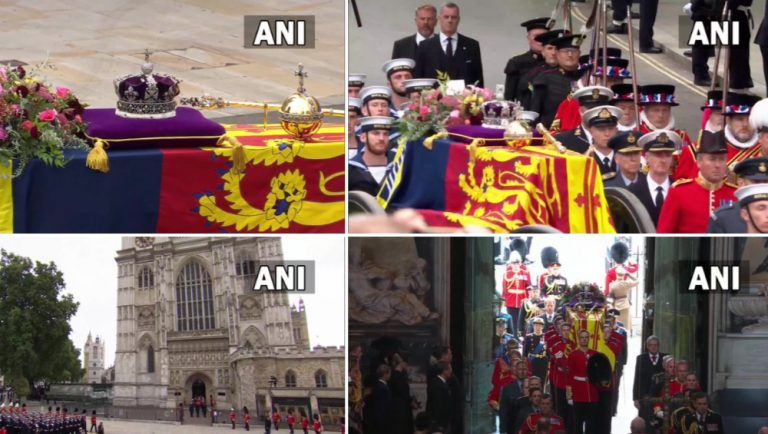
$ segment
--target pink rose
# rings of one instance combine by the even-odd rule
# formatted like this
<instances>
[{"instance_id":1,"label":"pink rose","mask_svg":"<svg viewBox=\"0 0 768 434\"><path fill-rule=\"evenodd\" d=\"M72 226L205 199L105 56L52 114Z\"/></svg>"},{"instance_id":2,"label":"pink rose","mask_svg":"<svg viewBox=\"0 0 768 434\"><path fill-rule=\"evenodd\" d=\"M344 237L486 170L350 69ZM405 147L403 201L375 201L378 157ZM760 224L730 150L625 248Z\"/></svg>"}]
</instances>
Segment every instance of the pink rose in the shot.
<instances>
[{"instance_id":1,"label":"pink rose","mask_svg":"<svg viewBox=\"0 0 768 434\"><path fill-rule=\"evenodd\" d=\"M32 128L34 128L34 126L33 122L29 120L24 120L20 125L22 128L28 132L31 131Z\"/></svg>"},{"instance_id":2,"label":"pink rose","mask_svg":"<svg viewBox=\"0 0 768 434\"><path fill-rule=\"evenodd\" d=\"M75 115L75 122L79 124L83 122L82 117L78 114L79 115Z\"/></svg>"},{"instance_id":3,"label":"pink rose","mask_svg":"<svg viewBox=\"0 0 768 434\"><path fill-rule=\"evenodd\" d=\"M429 111L429 107L425 106L421 106L419 109L419 113L421 116L425 116L429 114L430 110Z\"/></svg>"},{"instance_id":4,"label":"pink rose","mask_svg":"<svg viewBox=\"0 0 768 434\"><path fill-rule=\"evenodd\" d=\"M0 143L8 138L8 135L6 130L1 124L0 126Z\"/></svg>"},{"instance_id":5,"label":"pink rose","mask_svg":"<svg viewBox=\"0 0 768 434\"><path fill-rule=\"evenodd\" d=\"M20 106L16 104L12 104L10 107L10 110L13 116L19 116L21 113L22 112Z\"/></svg>"},{"instance_id":6,"label":"pink rose","mask_svg":"<svg viewBox=\"0 0 768 434\"><path fill-rule=\"evenodd\" d=\"M457 107L460 103L458 99L456 97L452 96L446 96L442 98L441 103L446 106L452 108L453 108Z\"/></svg>"},{"instance_id":7,"label":"pink rose","mask_svg":"<svg viewBox=\"0 0 768 434\"><path fill-rule=\"evenodd\" d=\"M481 90L481 94L484 100L488 101L492 100L494 96L490 90L491 89L486 88L482 88Z\"/></svg>"},{"instance_id":8,"label":"pink rose","mask_svg":"<svg viewBox=\"0 0 768 434\"><path fill-rule=\"evenodd\" d=\"M4 82L7 81L7 72L5 67L0 67L0 82Z\"/></svg>"},{"instance_id":9,"label":"pink rose","mask_svg":"<svg viewBox=\"0 0 768 434\"><path fill-rule=\"evenodd\" d=\"M458 118L460 117L460 113L458 109L455 109L450 112L450 117L453 118Z\"/></svg>"},{"instance_id":10,"label":"pink rose","mask_svg":"<svg viewBox=\"0 0 768 434\"><path fill-rule=\"evenodd\" d=\"M56 110L52 109L47 109L39 114L38 117L39 120L45 122L50 122L56 119L57 114Z\"/></svg>"},{"instance_id":11,"label":"pink rose","mask_svg":"<svg viewBox=\"0 0 768 434\"><path fill-rule=\"evenodd\" d=\"M417 107L416 104L412 103L408 105L408 110L411 111L415 111Z\"/></svg>"},{"instance_id":12,"label":"pink rose","mask_svg":"<svg viewBox=\"0 0 768 434\"><path fill-rule=\"evenodd\" d=\"M70 93L70 89L63 87L57 87L55 88L56 94L59 98L64 99L68 97Z\"/></svg>"}]
</instances>

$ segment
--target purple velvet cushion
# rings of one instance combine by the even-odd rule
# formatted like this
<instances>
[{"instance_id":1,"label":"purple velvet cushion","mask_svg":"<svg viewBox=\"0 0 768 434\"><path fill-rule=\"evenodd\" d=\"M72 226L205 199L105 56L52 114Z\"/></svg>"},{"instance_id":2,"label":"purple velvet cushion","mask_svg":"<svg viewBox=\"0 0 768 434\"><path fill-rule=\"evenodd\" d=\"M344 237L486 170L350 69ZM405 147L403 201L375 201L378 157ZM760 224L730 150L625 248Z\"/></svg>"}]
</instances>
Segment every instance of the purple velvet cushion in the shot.
<instances>
[{"instance_id":1,"label":"purple velvet cushion","mask_svg":"<svg viewBox=\"0 0 768 434\"><path fill-rule=\"evenodd\" d=\"M503 139L505 130L501 129L488 128L477 125L463 125L461 126L457 126L449 127L447 130L451 133L469 137L469 138L452 135L450 139L458 142L469 143L474 139Z\"/></svg>"},{"instance_id":2,"label":"purple velvet cushion","mask_svg":"<svg viewBox=\"0 0 768 434\"><path fill-rule=\"evenodd\" d=\"M86 135L93 141L101 139L109 143L108 149L186 148L215 146L220 137L226 133L223 126L204 117L198 110L187 107L178 107L176 111L176 117L164 119L135 119L125 118L115 115L115 108L86 109L83 118L87 125Z\"/></svg>"}]
</instances>

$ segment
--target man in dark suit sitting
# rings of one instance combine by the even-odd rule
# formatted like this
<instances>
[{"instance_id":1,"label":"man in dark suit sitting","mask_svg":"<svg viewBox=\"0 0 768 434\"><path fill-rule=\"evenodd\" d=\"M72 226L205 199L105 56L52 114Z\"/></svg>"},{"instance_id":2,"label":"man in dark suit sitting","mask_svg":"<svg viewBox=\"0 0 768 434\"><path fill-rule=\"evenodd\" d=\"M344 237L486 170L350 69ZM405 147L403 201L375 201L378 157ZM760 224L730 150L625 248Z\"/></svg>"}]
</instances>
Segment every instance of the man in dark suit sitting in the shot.
<instances>
[{"instance_id":1,"label":"man in dark suit sitting","mask_svg":"<svg viewBox=\"0 0 768 434\"><path fill-rule=\"evenodd\" d=\"M644 181L635 183L628 187L629 191L636 195L650 215L654 225L657 225L662 205L669 191L671 184L669 174L670 168L673 162L673 151L682 144L682 139L672 130L657 130L644 135L638 140L638 144L643 147L648 167L648 173Z\"/></svg>"},{"instance_id":2,"label":"man in dark suit sitting","mask_svg":"<svg viewBox=\"0 0 768 434\"><path fill-rule=\"evenodd\" d=\"M448 381L452 374L452 368L450 364L445 362L437 362L436 367L437 375L430 380L427 390L427 410L432 417L437 427L447 434L451 434L452 404L452 399Z\"/></svg>"},{"instance_id":3,"label":"man in dark suit sitting","mask_svg":"<svg viewBox=\"0 0 768 434\"><path fill-rule=\"evenodd\" d=\"M464 80L466 84L475 84L483 88L483 73L480 47L478 41L458 33L458 27L460 19L460 10L457 4L450 2L441 7L439 17L440 33L435 37L424 40L418 47L416 57L416 67L414 71L414 78L437 78L437 71L446 72L452 80Z\"/></svg>"},{"instance_id":4,"label":"man in dark suit sitting","mask_svg":"<svg viewBox=\"0 0 768 434\"><path fill-rule=\"evenodd\" d=\"M645 420L647 429L651 427L650 421L652 416L652 405L649 401L653 380L653 376L658 373L664 372L662 360L667 354L659 352L659 338L653 335L646 339L646 351L637 356L635 368L635 372L633 388L633 399L635 406L639 411L639 415Z\"/></svg>"},{"instance_id":5,"label":"man in dark suit sitting","mask_svg":"<svg viewBox=\"0 0 768 434\"><path fill-rule=\"evenodd\" d=\"M430 38L434 35L434 31L437 21L436 17L437 13L436 9L433 5L425 4L416 8L414 20L418 31L413 35L405 37L396 41L393 46L392 59L405 58L416 59L416 54L417 48L421 41Z\"/></svg>"}]
</instances>

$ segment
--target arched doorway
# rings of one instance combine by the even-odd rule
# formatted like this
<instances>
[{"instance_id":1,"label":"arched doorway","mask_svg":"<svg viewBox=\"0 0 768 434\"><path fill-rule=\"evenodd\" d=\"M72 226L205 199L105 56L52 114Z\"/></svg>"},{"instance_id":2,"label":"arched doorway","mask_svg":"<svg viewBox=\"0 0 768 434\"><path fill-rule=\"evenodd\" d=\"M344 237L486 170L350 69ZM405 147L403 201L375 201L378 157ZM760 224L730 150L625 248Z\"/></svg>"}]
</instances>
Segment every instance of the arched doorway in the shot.
<instances>
[{"instance_id":1,"label":"arched doorway","mask_svg":"<svg viewBox=\"0 0 768 434\"><path fill-rule=\"evenodd\" d=\"M206 392L206 386L203 380L199 379L196 379L192 384L192 396L193 398L197 397L201 397L205 398L207 397Z\"/></svg>"}]
</instances>

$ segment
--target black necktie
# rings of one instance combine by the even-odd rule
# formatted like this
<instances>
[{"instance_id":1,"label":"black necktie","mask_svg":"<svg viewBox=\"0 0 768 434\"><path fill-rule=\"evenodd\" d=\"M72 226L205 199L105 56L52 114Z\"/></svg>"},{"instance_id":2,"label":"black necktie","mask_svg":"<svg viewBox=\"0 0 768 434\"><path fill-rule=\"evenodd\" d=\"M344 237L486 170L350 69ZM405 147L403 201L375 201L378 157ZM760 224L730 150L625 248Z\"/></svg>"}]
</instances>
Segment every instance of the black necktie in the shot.
<instances>
[{"instance_id":1,"label":"black necktie","mask_svg":"<svg viewBox=\"0 0 768 434\"><path fill-rule=\"evenodd\" d=\"M604 166L609 167L610 165L610 159L608 157L604 157L603 160L603 162Z\"/></svg>"},{"instance_id":2,"label":"black necktie","mask_svg":"<svg viewBox=\"0 0 768 434\"><path fill-rule=\"evenodd\" d=\"M659 186L656 188L655 205L658 210L662 207L664 200L663 191L663 187Z\"/></svg>"},{"instance_id":3,"label":"black necktie","mask_svg":"<svg viewBox=\"0 0 768 434\"><path fill-rule=\"evenodd\" d=\"M452 42L452 37L449 37L447 40L446 52L446 56L449 62L450 61L452 60L453 53Z\"/></svg>"}]
</instances>

